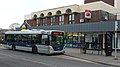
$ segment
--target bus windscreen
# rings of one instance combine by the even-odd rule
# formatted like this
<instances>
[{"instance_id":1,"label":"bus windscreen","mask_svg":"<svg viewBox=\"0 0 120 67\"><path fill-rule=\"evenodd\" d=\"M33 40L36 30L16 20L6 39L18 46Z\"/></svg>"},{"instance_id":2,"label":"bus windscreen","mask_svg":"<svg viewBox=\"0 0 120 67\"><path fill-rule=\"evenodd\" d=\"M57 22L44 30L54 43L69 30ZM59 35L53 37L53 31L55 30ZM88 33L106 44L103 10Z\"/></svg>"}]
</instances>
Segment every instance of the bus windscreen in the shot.
<instances>
[{"instance_id":1,"label":"bus windscreen","mask_svg":"<svg viewBox=\"0 0 120 67\"><path fill-rule=\"evenodd\" d=\"M63 37L63 32L52 32L51 39L51 45L63 45L64 41L63 39L64 35Z\"/></svg>"}]
</instances>

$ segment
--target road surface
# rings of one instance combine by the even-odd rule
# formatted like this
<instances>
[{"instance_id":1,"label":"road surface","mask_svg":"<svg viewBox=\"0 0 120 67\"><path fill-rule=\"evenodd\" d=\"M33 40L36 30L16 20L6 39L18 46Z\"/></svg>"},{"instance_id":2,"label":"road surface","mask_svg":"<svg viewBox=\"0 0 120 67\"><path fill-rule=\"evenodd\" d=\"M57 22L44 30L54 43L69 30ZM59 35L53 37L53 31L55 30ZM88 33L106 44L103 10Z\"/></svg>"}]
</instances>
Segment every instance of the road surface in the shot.
<instances>
[{"instance_id":1,"label":"road surface","mask_svg":"<svg viewBox=\"0 0 120 67\"><path fill-rule=\"evenodd\" d=\"M113 66L108 66L96 63L89 61L76 58L63 55L52 55L48 56L50 55L40 54L32 54L31 52L16 50L18 51L7 50L9 49L0 48L0 67L89 67L87 66L92 67L111 67Z\"/></svg>"}]
</instances>

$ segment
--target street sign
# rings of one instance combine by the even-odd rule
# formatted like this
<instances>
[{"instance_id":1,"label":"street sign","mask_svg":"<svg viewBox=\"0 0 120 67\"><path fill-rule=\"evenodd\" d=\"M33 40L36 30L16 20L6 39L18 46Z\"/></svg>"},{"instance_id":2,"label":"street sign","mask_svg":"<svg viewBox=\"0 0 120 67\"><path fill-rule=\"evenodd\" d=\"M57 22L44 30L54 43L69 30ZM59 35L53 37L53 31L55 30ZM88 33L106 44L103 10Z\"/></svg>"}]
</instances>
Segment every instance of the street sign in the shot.
<instances>
[{"instance_id":1,"label":"street sign","mask_svg":"<svg viewBox=\"0 0 120 67\"><path fill-rule=\"evenodd\" d=\"M85 18L90 19L91 19L91 10L85 10Z\"/></svg>"}]
</instances>

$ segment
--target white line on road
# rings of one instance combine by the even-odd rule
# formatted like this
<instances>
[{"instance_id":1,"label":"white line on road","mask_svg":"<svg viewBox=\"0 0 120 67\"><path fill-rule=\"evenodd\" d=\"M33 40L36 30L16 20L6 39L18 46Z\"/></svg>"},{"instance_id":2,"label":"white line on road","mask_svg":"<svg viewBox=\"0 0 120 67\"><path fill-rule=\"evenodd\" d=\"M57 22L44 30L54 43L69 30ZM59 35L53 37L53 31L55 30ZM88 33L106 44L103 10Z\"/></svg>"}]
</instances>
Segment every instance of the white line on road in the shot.
<instances>
[{"instance_id":1,"label":"white line on road","mask_svg":"<svg viewBox=\"0 0 120 67\"><path fill-rule=\"evenodd\" d=\"M53 57L57 57L70 60L74 60L86 62L90 63L94 63L94 62L82 59L73 57L62 55L60 56L55 56Z\"/></svg>"}]
</instances>

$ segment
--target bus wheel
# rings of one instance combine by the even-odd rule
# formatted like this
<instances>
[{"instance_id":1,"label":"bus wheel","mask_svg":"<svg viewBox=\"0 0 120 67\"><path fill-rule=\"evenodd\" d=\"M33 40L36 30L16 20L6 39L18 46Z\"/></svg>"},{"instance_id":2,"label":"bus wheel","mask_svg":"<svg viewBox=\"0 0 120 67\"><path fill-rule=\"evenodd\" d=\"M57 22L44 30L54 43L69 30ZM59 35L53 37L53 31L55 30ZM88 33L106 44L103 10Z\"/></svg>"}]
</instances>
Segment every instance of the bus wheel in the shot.
<instances>
[{"instance_id":1,"label":"bus wheel","mask_svg":"<svg viewBox=\"0 0 120 67\"><path fill-rule=\"evenodd\" d=\"M32 53L37 54L38 53L37 48L38 47L33 47L32 49Z\"/></svg>"},{"instance_id":2,"label":"bus wheel","mask_svg":"<svg viewBox=\"0 0 120 67\"><path fill-rule=\"evenodd\" d=\"M16 48L15 45L12 45L12 50L14 50L15 52Z\"/></svg>"}]
</instances>

